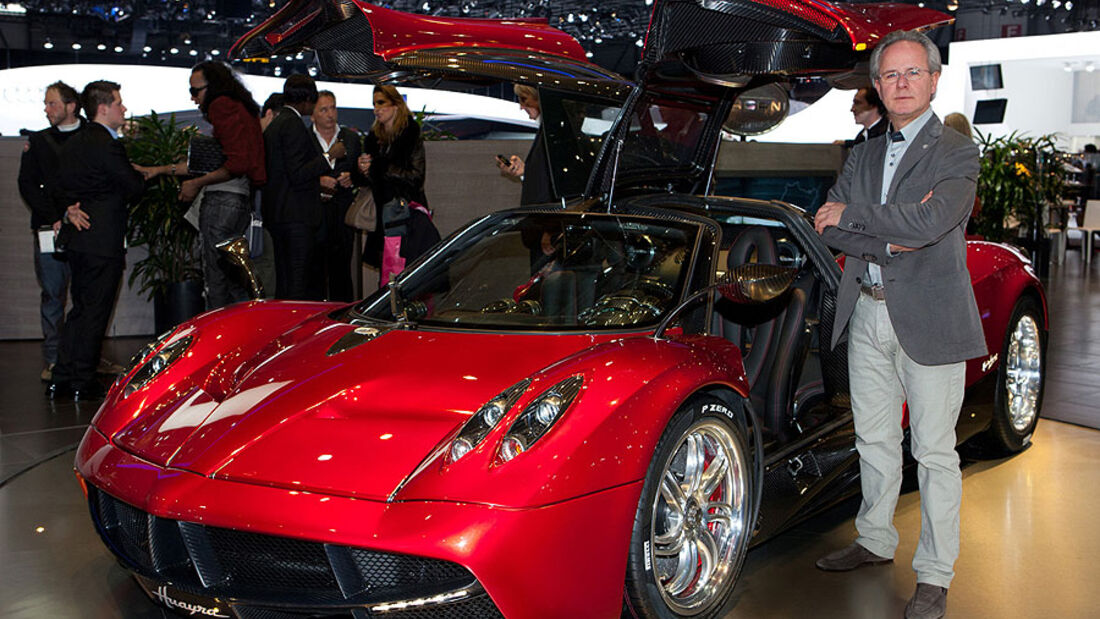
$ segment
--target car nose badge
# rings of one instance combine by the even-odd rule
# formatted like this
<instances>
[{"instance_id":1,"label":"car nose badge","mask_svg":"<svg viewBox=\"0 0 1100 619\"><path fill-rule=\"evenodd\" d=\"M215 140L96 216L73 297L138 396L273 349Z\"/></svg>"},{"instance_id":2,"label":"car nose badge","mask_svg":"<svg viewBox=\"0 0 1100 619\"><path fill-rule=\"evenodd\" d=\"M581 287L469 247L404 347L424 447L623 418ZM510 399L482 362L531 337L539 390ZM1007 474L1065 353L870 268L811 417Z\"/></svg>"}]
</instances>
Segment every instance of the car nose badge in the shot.
<instances>
[{"instance_id":1,"label":"car nose badge","mask_svg":"<svg viewBox=\"0 0 1100 619\"><path fill-rule=\"evenodd\" d=\"M332 356L346 351L373 340L391 329L382 329L371 326L359 326L344 335L331 346L325 355Z\"/></svg>"}]
</instances>

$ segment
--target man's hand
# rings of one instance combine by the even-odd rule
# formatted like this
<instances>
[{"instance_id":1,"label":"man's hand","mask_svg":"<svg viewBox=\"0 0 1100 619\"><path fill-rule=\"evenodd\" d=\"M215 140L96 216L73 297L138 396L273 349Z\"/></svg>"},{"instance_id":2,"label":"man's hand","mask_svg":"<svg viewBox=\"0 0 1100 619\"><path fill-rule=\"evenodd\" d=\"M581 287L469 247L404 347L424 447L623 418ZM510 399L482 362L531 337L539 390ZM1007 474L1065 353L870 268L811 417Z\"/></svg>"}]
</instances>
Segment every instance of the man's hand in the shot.
<instances>
[{"instance_id":1,"label":"man's hand","mask_svg":"<svg viewBox=\"0 0 1100 619\"><path fill-rule=\"evenodd\" d=\"M351 188L353 185L351 178L350 172L345 171L340 173L336 180L337 184L341 187L346 188Z\"/></svg>"},{"instance_id":2,"label":"man's hand","mask_svg":"<svg viewBox=\"0 0 1100 619\"><path fill-rule=\"evenodd\" d=\"M78 230L85 230L90 229L90 218L88 214L80 208L80 203L78 202L67 207L66 212L66 216L69 222L73 224Z\"/></svg>"},{"instance_id":3,"label":"man's hand","mask_svg":"<svg viewBox=\"0 0 1100 619\"><path fill-rule=\"evenodd\" d=\"M824 233L825 228L831 226L837 226L846 207L846 204L838 202L826 202L817 212L814 219L815 230L820 234Z\"/></svg>"},{"instance_id":4,"label":"man's hand","mask_svg":"<svg viewBox=\"0 0 1100 619\"><path fill-rule=\"evenodd\" d=\"M132 167L141 174L144 180L148 181L161 173L160 167L150 166L143 166L132 162Z\"/></svg>"},{"instance_id":5,"label":"man's hand","mask_svg":"<svg viewBox=\"0 0 1100 619\"><path fill-rule=\"evenodd\" d=\"M512 177L518 179L525 174L525 165L523 159L516 155L512 155L509 159L508 165L506 165L501 161L497 160L497 165L500 170L502 175Z\"/></svg>"},{"instance_id":6,"label":"man's hand","mask_svg":"<svg viewBox=\"0 0 1100 619\"><path fill-rule=\"evenodd\" d=\"M60 219L52 224L52 229L54 233L57 233L60 229L63 223Z\"/></svg>"},{"instance_id":7,"label":"man's hand","mask_svg":"<svg viewBox=\"0 0 1100 619\"><path fill-rule=\"evenodd\" d=\"M914 251L919 248L908 247L891 243L888 245L888 249L891 254L895 254ZM921 200L921 204L923 204L933 197L933 191L929 191Z\"/></svg>"},{"instance_id":8,"label":"man's hand","mask_svg":"<svg viewBox=\"0 0 1100 619\"><path fill-rule=\"evenodd\" d=\"M178 198L180 202L192 202L196 198L198 193L201 188L195 179L190 179L181 183Z\"/></svg>"},{"instance_id":9,"label":"man's hand","mask_svg":"<svg viewBox=\"0 0 1100 619\"><path fill-rule=\"evenodd\" d=\"M347 153L345 145L341 141L336 141L326 154L330 159L335 160L341 159L345 157Z\"/></svg>"},{"instance_id":10,"label":"man's hand","mask_svg":"<svg viewBox=\"0 0 1100 619\"><path fill-rule=\"evenodd\" d=\"M320 179L321 192L331 194L336 192L337 182L336 178L329 176L321 176Z\"/></svg>"}]
</instances>

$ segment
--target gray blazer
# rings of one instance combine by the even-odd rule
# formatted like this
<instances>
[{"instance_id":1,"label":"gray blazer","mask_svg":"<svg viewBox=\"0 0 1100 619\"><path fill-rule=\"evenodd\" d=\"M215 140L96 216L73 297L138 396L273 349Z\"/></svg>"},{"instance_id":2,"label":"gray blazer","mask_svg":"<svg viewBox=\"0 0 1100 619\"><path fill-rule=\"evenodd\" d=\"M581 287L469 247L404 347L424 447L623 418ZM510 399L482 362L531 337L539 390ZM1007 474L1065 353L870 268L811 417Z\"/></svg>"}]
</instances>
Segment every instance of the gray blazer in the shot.
<instances>
[{"instance_id":1,"label":"gray blazer","mask_svg":"<svg viewBox=\"0 0 1100 619\"><path fill-rule=\"evenodd\" d=\"M978 149L971 140L952 130L945 130L940 120L933 114L908 148L893 178L886 204L880 204L882 176L888 136L876 137L853 148L841 176L829 192L827 199L847 204L838 225L826 229L822 240L847 255L839 292L831 346L835 347L846 328L857 300L868 262L881 266L888 313L901 346L912 359L924 365L948 364L988 354L966 262L965 226L974 201L979 170ZM890 256L886 250L887 242L919 249ZM926 203L920 201L931 190L934 194Z\"/></svg>"}]
</instances>

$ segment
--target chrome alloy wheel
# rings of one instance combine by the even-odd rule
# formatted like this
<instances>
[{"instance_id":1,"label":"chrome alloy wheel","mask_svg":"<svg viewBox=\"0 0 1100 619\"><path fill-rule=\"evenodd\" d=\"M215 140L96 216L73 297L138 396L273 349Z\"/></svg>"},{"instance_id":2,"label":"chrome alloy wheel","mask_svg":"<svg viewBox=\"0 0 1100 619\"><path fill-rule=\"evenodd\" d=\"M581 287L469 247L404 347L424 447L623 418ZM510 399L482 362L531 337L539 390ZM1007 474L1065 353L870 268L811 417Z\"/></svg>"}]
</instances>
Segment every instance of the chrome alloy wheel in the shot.
<instances>
[{"instance_id":1,"label":"chrome alloy wheel","mask_svg":"<svg viewBox=\"0 0 1100 619\"><path fill-rule=\"evenodd\" d=\"M653 505L650 551L654 568L653 573L662 596L670 608L680 614L688 615L700 612L727 589L728 580L735 575L735 560L747 542L748 502L746 481L748 472L743 446L722 422L704 418L691 427L679 441L662 471L660 488Z\"/></svg>"},{"instance_id":2,"label":"chrome alloy wheel","mask_svg":"<svg viewBox=\"0 0 1100 619\"><path fill-rule=\"evenodd\" d=\"M1042 375L1041 345L1039 329L1035 320L1031 315L1025 313L1016 324L1006 349L1006 379L1005 383L1007 407L1013 429L1019 432L1025 431L1033 422L1038 410L1038 401Z\"/></svg>"}]
</instances>

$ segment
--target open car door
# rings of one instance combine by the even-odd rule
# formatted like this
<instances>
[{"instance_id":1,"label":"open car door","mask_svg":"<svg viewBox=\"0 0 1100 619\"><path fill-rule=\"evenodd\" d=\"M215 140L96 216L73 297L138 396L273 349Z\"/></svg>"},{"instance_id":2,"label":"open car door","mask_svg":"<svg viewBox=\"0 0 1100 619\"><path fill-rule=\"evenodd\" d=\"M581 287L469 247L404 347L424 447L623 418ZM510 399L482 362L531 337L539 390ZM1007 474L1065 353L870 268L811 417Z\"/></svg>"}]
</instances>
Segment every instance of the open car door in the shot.
<instances>
[{"instance_id":1,"label":"open car door","mask_svg":"<svg viewBox=\"0 0 1100 619\"><path fill-rule=\"evenodd\" d=\"M308 49L316 52L323 73L330 76L361 78L377 83L401 83L440 79L523 83L620 98L631 85L620 76L588 61L580 44L568 34L549 26L547 19L474 19L416 15L384 8L356 0L291 0L277 13L241 38L229 51L230 59L244 60L296 53Z\"/></svg>"},{"instance_id":2,"label":"open car door","mask_svg":"<svg viewBox=\"0 0 1100 619\"><path fill-rule=\"evenodd\" d=\"M893 3L871 4L846 4L812 0L655 0L641 64L637 73L638 82L594 164L586 194L589 198L609 194L613 185L622 188L642 187L690 193L706 193L723 129L742 134L758 134L780 123L787 114L789 93L807 80L818 79L849 84L854 74L866 81L866 62L872 49L888 33L897 29L924 30L952 22L951 16L928 9Z\"/></svg>"}]
</instances>

